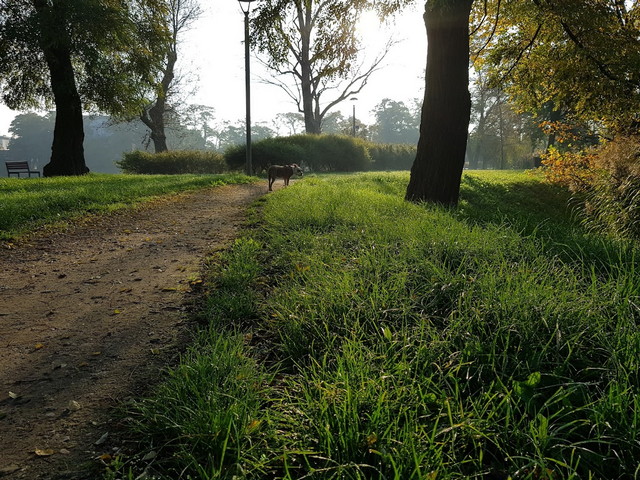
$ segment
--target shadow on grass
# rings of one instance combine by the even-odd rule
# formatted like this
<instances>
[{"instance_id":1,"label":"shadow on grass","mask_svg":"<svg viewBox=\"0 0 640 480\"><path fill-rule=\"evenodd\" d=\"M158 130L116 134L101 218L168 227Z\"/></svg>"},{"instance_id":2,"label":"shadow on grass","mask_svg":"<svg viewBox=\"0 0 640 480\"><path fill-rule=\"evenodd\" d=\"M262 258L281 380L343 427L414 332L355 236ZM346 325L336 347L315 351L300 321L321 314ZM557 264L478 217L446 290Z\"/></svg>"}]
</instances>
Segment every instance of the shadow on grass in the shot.
<instances>
[{"instance_id":1,"label":"shadow on grass","mask_svg":"<svg viewBox=\"0 0 640 480\"><path fill-rule=\"evenodd\" d=\"M565 188L540 181L534 177L524 179L521 174L510 179L507 173L504 179L480 172L471 172L464 175L462 179L459 208L455 214L459 219L478 225L499 224L513 228L525 236L532 237L540 241L540 248L549 254L558 256L567 262L578 263L587 268L593 267L601 273L608 272L622 264L632 264L640 266L635 246L630 243L621 242L598 235L591 234L580 224L577 207L572 207L572 194Z\"/></svg>"}]
</instances>

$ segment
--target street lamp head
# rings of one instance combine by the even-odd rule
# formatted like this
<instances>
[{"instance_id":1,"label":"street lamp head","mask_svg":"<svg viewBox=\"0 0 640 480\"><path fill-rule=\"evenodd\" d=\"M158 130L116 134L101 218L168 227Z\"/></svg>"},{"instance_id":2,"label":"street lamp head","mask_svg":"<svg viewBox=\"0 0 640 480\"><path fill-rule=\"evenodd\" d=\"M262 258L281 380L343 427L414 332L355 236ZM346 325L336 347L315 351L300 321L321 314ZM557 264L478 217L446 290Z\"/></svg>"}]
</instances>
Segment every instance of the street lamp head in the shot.
<instances>
[{"instance_id":1,"label":"street lamp head","mask_svg":"<svg viewBox=\"0 0 640 480\"><path fill-rule=\"evenodd\" d=\"M256 0L238 0L240 7L244 13L248 13L251 7L251 3L255 1Z\"/></svg>"}]
</instances>

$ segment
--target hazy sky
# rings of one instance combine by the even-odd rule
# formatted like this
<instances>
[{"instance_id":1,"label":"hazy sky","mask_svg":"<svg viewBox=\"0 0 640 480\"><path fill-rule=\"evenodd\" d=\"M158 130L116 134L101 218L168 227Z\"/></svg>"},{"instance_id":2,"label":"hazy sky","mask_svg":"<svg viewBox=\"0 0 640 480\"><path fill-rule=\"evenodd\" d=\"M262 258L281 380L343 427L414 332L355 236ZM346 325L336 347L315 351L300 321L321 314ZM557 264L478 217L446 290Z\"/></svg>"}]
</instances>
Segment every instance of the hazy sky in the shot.
<instances>
[{"instance_id":1,"label":"hazy sky","mask_svg":"<svg viewBox=\"0 0 640 480\"><path fill-rule=\"evenodd\" d=\"M190 31L185 35L179 58L179 66L187 72L191 72L197 81L193 82L196 91L186 100L190 103L207 105L214 108L216 120L234 121L244 119L245 107L243 15L236 0L201 0L205 12ZM391 37L398 42L384 62L382 69L374 73L369 83L359 95L356 104L356 117L361 118L367 123L371 123L370 110L384 98L407 102L414 98L422 97L424 85L424 69L426 58L426 36L420 6L403 12L387 25L380 25L375 15L367 15L358 27L368 54L373 57L382 50L387 39ZM270 74L253 56L251 62L252 123L269 122L276 114L297 111L294 103L278 87L262 83L260 78L268 78ZM7 134L10 122L15 114L0 104L0 135ZM351 116L353 103L346 102L337 108L346 116Z\"/></svg>"}]
</instances>

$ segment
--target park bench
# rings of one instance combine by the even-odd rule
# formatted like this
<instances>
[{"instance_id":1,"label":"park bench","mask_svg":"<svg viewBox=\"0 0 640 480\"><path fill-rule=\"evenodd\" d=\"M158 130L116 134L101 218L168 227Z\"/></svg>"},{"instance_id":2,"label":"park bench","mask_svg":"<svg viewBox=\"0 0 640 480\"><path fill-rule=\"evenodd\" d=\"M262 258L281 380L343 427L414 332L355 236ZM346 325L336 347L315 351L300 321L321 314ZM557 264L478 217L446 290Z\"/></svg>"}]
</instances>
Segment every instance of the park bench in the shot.
<instances>
[{"instance_id":1,"label":"park bench","mask_svg":"<svg viewBox=\"0 0 640 480\"><path fill-rule=\"evenodd\" d=\"M5 162L7 170L8 177L14 174L18 177L20 177L20 174L23 173L28 174L29 178L33 174L37 174L39 178L41 176L40 171L30 169L28 161L17 161L13 162Z\"/></svg>"}]
</instances>

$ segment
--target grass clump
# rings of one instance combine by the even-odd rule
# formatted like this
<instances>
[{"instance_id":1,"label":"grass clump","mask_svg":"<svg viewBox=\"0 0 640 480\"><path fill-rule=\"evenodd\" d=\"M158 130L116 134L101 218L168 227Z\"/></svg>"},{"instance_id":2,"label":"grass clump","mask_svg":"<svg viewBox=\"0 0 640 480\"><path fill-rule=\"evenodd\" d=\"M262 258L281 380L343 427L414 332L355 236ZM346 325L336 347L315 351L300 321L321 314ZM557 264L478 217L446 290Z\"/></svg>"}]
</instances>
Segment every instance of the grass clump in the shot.
<instances>
[{"instance_id":1,"label":"grass clump","mask_svg":"<svg viewBox=\"0 0 640 480\"><path fill-rule=\"evenodd\" d=\"M196 469L196 465L210 465L217 443L186 446L191 455L173 454L170 468L188 478L377 479L495 478L534 479L581 478L634 478L640 456L638 347L640 343L640 284L636 278L637 259L634 247L591 238L576 224L564 206L566 194L523 174L468 174L464 181L461 208L455 211L406 203L403 198L408 175L371 173L357 175L311 177L269 196L262 208L262 223L216 265L211 299L204 314L220 337L245 340L232 356L256 363L255 374L243 387L259 385L245 400L259 411L237 419L229 431L208 422L211 434L227 436L226 431L240 432L249 448L234 450L233 467ZM233 291L251 291L248 310L218 308ZM204 388L221 394L229 390L224 377L208 379ZM261 419L259 440L246 427L248 417ZM167 426L157 425L145 431L151 439L161 438ZM192 436L175 429L167 445ZM158 392L157 405L181 386ZM589 260L604 251L606 255L594 266ZM142 425L155 422L156 416L139 418ZM540 204L555 206L540 215Z\"/></svg>"},{"instance_id":2,"label":"grass clump","mask_svg":"<svg viewBox=\"0 0 640 480\"><path fill-rule=\"evenodd\" d=\"M105 212L132 205L157 196L212 186L248 182L251 178L237 174L215 175L155 175L151 176L93 174L80 177L60 177L33 179L0 178L0 240L9 240L34 229L39 226L68 219L88 213Z\"/></svg>"}]
</instances>

